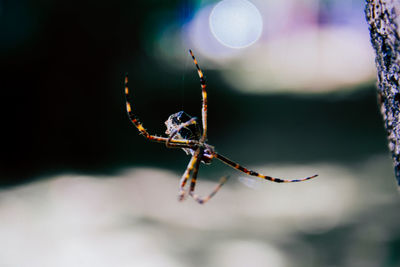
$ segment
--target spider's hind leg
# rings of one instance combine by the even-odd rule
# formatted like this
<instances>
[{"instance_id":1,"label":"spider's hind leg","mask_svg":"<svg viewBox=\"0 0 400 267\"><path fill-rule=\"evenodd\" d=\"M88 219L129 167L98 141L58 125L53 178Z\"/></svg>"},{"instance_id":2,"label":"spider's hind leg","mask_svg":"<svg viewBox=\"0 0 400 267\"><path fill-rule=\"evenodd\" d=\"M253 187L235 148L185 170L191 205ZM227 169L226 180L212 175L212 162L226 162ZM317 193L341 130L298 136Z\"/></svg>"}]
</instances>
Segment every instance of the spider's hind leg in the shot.
<instances>
[{"instance_id":1,"label":"spider's hind leg","mask_svg":"<svg viewBox=\"0 0 400 267\"><path fill-rule=\"evenodd\" d=\"M216 194L226 181L229 177L222 177L217 185L214 189L208 196L202 197L194 193L195 188L197 180L197 176L202 155L202 149L198 148L193 155L180 181L180 185L179 190L180 188L178 199L180 201L185 200L186 192L184 188L188 181L191 173L192 173L191 183L189 190L189 195L196 201L200 204L203 204L207 202Z\"/></svg>"},{"instance_id":2,"label":"spider's hind leg","mask_svg":"<svg viewBox=\"0 0 400 267\"><path fill-rule=\"evenodd\" d=\"M214 153L214 157L218 159L224 163L232 167L233 168L243 172L249 175L258 177L267 180L278 183L288 183L299 182L309 180L318 176L319 175L315 175L303 178L297 179L285 179L277 178L261 174L254 171L250 170L227 158L215 152Z\"/></svg>"},{"instance_id":3,"label":"spider's hind leg","mask_svg":"<svg viewBox=\"0 0 400 267\"><path fill-rule=\"evenodd\" d=\"M200 162L200 157L199 157L201 150L199 147L195 152L191 158L185 171L181 178L180 183L178 200L181 201L185 200L186 192L184 188L187 183L188 180L193 169L194 167L198 165L198 162Z\"/></svg>"},{"instance_id":4,"label":"spider's hind leg","mask_svg":"<svg viewBox=\"0 0 400 267\"><path fill-rule=\"evenodd\" d=\"M225 177L222 177L217 185L212 192L208 195L204 197L202 197L194 193L194 191L190 191L189 193L193 198L195 200L200 204L204 204L210 200L220 189L222 187L229 177L227 176L223 176Z\"/></svg>"},{"instance_id":5,"label":"spider's hind leg","mask_svg":"<svg viewBox=\"0 0 400 267\"><path fill-rule=\"evenodd\" d=\"M227 181L228 177L222 177L217 185L212 192L208 195L204 197L198 195L194 193L197 180L197 176L201 160L199 159L195 164L192 176L192 180L191 181L189 195L196 201L200 204L204 204L210 200L220 189L224 184ZM199 155L203 155L203 151L200 151Z\"/></svg>"}]
</instances>

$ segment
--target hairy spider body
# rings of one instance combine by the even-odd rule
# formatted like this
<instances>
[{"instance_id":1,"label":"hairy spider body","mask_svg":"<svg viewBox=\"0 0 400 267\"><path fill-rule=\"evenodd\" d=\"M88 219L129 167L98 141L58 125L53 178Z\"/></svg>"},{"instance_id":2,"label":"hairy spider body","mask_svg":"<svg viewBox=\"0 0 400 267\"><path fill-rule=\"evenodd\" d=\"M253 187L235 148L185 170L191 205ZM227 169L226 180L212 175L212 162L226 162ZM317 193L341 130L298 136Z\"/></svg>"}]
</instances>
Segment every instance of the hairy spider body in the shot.
<instances>
[{"instance_id":1,"label":"hairy spider body","mask_svg":"<svg viewBox=\"0 0 400 267\"><path fill-rule=\"evenodd\" d=\"M126 103L127 112L131 121L143 136L148 140L165 144L168 148L182 148L191 158L185 171L180 181L179 192L179 200L183 200L186 195L185 187L191 175L189 190L188 194L196 200L199 204L204 204L214 196L226 181L228 177L222 177L220 181L212 192L207 197L201 197L194 193L200 163L210 164L213 159L216 158L229 166L244 173L277 183L288 183L299 182L311 179L319 175L315 175L299 179L282 179L264 175L248 169L216 152L213 146L206 143L207 139L207 110L208 106L207 99L206 85L203 73L198 64L191 50L188 50L196 67L200 79L200 83L202 91L202 129L200 129L199 124L196 117L192 117L183 111L178 112L173 114L165 121L167 137L161 137L149 134L136 117L133 111L128 86L128 77L126 74L124 83L125 87Z\"/></svg>"},{"instance_id":2,"label":"hairy spider body","mask_svg":"<svg viewBox=\"0 0 400 267\"><path fill-rule=\"evenodd\" d=\"M193 118L185 112L181 111L174 114L170 115L168 119L165 122L167 129L165 133L169 135L176 130L183 124L191 120ZM191 124L181 128L177 133L174 139L182 139L197 140L201 137L200 129L198 125L197 120L196 123Z\"/></svg>"}]
</instances>

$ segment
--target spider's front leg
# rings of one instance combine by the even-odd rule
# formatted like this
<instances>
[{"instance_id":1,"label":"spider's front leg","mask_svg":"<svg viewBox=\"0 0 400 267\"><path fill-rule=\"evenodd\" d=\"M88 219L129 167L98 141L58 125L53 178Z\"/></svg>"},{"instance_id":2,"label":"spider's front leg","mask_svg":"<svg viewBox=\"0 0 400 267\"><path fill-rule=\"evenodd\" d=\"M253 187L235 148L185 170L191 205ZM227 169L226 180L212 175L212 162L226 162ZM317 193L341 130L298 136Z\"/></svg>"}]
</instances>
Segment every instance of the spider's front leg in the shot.
<instances>
[{"instance_id":1,"label":"spider's front leg","mask_svg":"<svg viewBox=\"0 0 400 267\"><path fill-rule=\"evenodd\" d=\"M167 144L168 141L168 143L168 147L175 148L191 148L199 142L195 140L176 139L170 140L169 141L168 138L149 134L142 124L143 123L140 123L133 111L133 107L131 99L129 94L128 81L128 75L126 75L124 80L124 84L126 100L126 107L128 115L131 121L143 136L147 139L151 141Z\"/></svg>"},{"instance_id":2,"label":"spider's front leg","mask_svg":"<svg viewBox=\"0 0 400 267\"><path fill-rule=\"evenodd\" d=\"M197 69L200 80L201 87L202 91L202 121L203 131L202 136L200 140L200 142L205 142L207 138L207 116L208 104L207 97L206 84L203 72L199 66L197 61L191 49L189 52Z\"/></svg>"}]
</instances>

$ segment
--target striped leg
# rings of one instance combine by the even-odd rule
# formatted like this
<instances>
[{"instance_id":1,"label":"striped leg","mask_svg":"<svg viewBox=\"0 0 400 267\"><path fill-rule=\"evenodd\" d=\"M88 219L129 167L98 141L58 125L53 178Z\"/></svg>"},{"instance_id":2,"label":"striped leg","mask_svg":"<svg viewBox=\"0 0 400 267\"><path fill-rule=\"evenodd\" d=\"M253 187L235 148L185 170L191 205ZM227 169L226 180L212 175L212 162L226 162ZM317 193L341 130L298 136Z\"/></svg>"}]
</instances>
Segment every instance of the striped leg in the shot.
<instances>
[{"instance_id":1,"label":"striped leg","mask_svg":"<svg viewBox=\"0 0 400 267\"><path fill-rule=\"evenodd\" d=\"M217 185L211 193L205 197L200 197L199 195L195 194L194 195L194 191L190 191L189 193L193 198L195 200L200 204L204 204L210 200L220 189L222 187L229 177L227 176L223 176L225 177L222 177Z\"/></svg>"},{"instance_id":2,"label":"striped leg","mask_svg":"<svg viewBox=\"0 0 400 267\"><path fill-rule=\"evenodd\" d=\"M126 100L126 106L128 115L130 119L135 126L143 136L147 139L151 141L162 143L169 143L168 147L181 148L193 148L193 146L198 144L198 141L194 140L176 139L167 141L169 139L165 137L161 137L149 134L143 126L139 121L135 115L132 110L131 100L129 95L128 82L128 75L126 75L124 81L125 92Z\"/></svg>"},{"instance_id":3,"label":"striped leg","mask_svg":"<svg viewBox=\"0 0 400 267\"><path fill-rule=\"evenodd\" d=\"M197 70L200 80L202 91L202 121L203 131L202 136L200 140L201 143L205 142L207 138L207 113L208 105L206 88L206 84L203 73L199 66L197 61L191 49L189 52L197 69Z\"/></svg>"},{"instance_id":4,"label":"striped leg","mask_svg":"<svg viewBox=\"0 0 400 267\"><path fill-rule=\"evenodd\" d=\"M257 172L248 169L240 165L221 155L215 152L214 153L214 157L220 160L224 163L232 167L249 175L258 177L267 180L274 182L281 183L286 183L299 182L311 179L316 177L319 175L315 175L308 177L299 179L295 179L291 180L285 179L276 178L257 173Z\"/></svg>"},{"instance_id":5,"label":"striped leg","mask_svg":"<svg viewBox=\"0 0 400 267\"><path fill-rule=\"evenodd\" d=\"M194 168L191 181L189 193L191 196L193 192L194 192L197 180L197 176L199 168L201 161L202 160L198 160L194 166ZM199 148L200 154L199 152L199 156L200 158L203 152L203 149L201 148Z\"/></svg>"},{"instance_id":6,"label":"striped leg","mask_svg":"<svg viewBox=\"0 0 400 267\"><path fill-rule=\"evenodd\" d=\"M194 193L197 180L197 178L199 167L201 160L198 160L195 164L192 176L190 187L189 195L193 197L193 199L197 201L199 204L203 204L209 201L220 189L226 181L228 177L222 177L217 185L212 192L208 195L204 197L202 197ZM200 151L199 155L201 155L202 151Z\"/></svg>"},{"instance_id":7,"label":"striped leg","mask_svg":"<svg viewBox=\"0 0 400 267\"><path fill-rule=\"evenodd\" d=\"M180 183L178 199L180 201L184 200L186 193L184 189L184 188L193 169L196 164L197 166L200 161L200 157L199 157L201 150L202 149L198 148L193 155L190 161L189 162L187 167L184 173L181 178Z\"/></svg>"}]
</instances>

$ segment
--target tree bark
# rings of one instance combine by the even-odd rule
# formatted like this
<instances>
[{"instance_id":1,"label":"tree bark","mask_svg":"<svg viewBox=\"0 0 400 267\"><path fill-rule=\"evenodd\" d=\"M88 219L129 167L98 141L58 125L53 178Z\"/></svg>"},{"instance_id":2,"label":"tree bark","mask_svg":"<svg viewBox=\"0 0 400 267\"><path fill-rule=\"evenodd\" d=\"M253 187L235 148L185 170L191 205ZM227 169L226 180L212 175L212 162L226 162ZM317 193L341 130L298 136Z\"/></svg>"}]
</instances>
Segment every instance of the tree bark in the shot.
<instances>
[{"instance_id":1,"label":"tree bark","mask_svg":"<svg viewBox=\"0 0 400 267\"><path fill-rule=\"evenodd\" d=\"M365 12L370 32L371 42L376 54L377 78L378 102L384 120L384 124L388 135L389 148L392 154L394 165L395 176L398 184L400 187L400 94L399 90L400 64L400 49L399 26L400 2L397 0L366 0L366 7Z\"/></svg>"}]
</instances>

